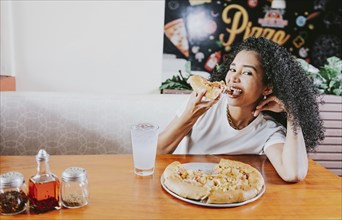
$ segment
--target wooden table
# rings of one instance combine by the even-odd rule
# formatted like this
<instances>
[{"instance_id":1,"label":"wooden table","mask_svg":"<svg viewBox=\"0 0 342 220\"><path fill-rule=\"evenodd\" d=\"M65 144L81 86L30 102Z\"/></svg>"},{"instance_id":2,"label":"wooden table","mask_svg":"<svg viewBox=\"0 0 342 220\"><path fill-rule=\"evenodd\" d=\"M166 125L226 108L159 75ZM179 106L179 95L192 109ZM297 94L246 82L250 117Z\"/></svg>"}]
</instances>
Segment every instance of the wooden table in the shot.
<instances>
[{"instance_id":1,"label":"wooden table","mask_svg":"<svg viewBox=\"0 0 342 220\"><path fill-rule=\"evenodd\" d=\"M50 168L59 177L65 168L72 166L84 167L88 172L90 199L89 205L78 209L64 209L51 211L40 215L26 213L15 216L0 216L1 220L10 219L338 219L342 219L341 203L342 197L341 184L342 179L312 160L309 161L309 171L305 180L295 184L288 184L281 180L266 157L262 156L208 156L162 155L157 156L155 175L147 177L134 176L132 155L90 155L68 156L50 156ZM160 183L160 178L163 171L168 164L175 160L182 162L218 162L221 158L228 158L248 163L260 170L266 180L266 191L258 200L242 206L231 208L212 208L193 205L175 198L164 190ZM26 180L36 172L36 164L34 156L0 156L0 163L1 173L9 171L18 171L25 175Z\"/></svg>"}]
</instances>

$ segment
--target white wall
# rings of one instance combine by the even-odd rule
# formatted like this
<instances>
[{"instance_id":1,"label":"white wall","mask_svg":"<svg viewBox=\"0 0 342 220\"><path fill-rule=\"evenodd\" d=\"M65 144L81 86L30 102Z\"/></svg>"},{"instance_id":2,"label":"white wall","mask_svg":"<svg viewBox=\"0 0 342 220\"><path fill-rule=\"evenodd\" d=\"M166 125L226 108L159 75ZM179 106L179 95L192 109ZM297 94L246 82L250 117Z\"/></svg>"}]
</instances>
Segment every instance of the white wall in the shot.
<instances>
[{"instance_id":1,"label":"white wall","mask_svg":"<svg viewBox=\"0 0 342 220\"><path fill-rule=\"evenodd\" d=\"M12 5L10 1L0 1L0 13L1 17L0 22L0 26L1 30L0 35L0 75L3 76L3 75L8 76L14 76L15 74L14 59L14 55L13 26L12 19L13 17L11 13L12 11L11 5L12 7Z\"/></svg>"},{"instance_id":2,"label":"white wall","mask_svg":"<svg viewBox=\"0 0 342 220\"><path fill-rule=\"evenodd\" d=\"M136 0L88 1L26 1L12 1L13 27L16 76L17 80L17 91L48 91L86 93L105 93L116 94L120 93L137 94L159 93L159 88L161 81L164 11L164 0Z\"/></svg>"}]
</instances>

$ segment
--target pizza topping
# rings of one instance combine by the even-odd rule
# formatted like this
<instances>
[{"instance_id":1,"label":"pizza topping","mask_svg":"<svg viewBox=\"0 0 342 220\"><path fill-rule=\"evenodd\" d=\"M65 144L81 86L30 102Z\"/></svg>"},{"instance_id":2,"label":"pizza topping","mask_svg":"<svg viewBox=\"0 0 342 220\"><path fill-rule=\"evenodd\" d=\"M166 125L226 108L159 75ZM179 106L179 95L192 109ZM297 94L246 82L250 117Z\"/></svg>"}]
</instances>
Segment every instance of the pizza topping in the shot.
<instances>
[{"instance_id":1,"label":"pizza topping","mask_svg":"<svg viewBox=\"0 0 342 220\"><path fill-rule=\"evenodd\" d=\"M178 175L183 179L187 178L188 174L188 172L184 167L180 166L179 165L178 171Z\"/></svg>"},{"instance_id":2,"label":"pizza topping","mask_svg":"<svg viewBox=\"0 0 342 220\"><path fill-rule=\"evenodd\" d=\"M207 182L208 175L204 174L203 171L199 170L188 170L180 165L179 164L177 173L179 177L183 180L187 182L195 183L199 183L203 185Z\"/></svg>"}]
</instances>

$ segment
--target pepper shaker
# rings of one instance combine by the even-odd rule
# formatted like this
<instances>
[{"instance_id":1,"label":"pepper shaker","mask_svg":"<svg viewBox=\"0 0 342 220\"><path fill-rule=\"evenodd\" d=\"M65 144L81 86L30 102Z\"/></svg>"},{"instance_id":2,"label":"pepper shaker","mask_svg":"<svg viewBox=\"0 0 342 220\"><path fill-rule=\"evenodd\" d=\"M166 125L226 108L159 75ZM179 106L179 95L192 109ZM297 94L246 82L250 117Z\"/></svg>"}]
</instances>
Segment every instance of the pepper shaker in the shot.
<instances>
[{"instance_id":1,"label":"pepper shaker","mask_svg":"<svg viewBox=\"0 0 342 220\"><path fill-rule=\"evenodd\" d=\"M82 168L78 167L70 167L65 170L62 174L61 193L61 197L62 205L67 208L79 208L84 206L88 204L88 183L86 170Z\"/></svg>"}]
</instances>

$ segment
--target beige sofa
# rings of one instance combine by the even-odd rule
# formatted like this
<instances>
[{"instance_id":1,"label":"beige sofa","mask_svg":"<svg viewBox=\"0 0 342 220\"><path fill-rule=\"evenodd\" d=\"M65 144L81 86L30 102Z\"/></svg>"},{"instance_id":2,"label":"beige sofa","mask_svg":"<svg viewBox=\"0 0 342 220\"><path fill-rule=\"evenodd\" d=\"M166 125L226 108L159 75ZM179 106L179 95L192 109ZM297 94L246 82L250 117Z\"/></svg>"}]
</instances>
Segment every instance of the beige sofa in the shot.
<instances>
[{"instance_id":1,"label":"beige sofa","mask_svg":"<svg viewBox=\"0 0 342 220\"><path fill-rule=\"evenodd\" d=\"M37 153L39 149L45 148L49 154L98 154L131 153L130 126L139 122L148 122L157 123L162 130L169 122L174 117L176 109L187 99L188 95L164 95L157 94L153 95L105 95L74 94L39 92L0 92L0 155L33 155Z\"/></svg>"}]
</instances>

